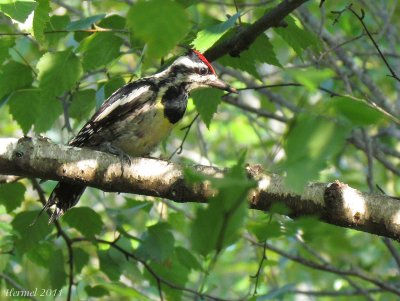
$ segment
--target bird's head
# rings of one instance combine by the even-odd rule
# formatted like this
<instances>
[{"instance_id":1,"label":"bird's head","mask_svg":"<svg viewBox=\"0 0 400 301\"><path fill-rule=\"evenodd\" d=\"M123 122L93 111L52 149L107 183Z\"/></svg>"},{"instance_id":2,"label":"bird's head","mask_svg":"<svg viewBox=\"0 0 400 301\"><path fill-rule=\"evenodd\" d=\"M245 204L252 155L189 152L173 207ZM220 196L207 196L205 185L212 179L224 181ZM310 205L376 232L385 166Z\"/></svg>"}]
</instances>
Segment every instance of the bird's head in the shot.
<instances>
[{"instance_id":1,"label":"bird's head","mask_svg":"<svg viewBox=\"0 0 400 301\"><path fill-rule=\"evenodd\" d=\"M188 91L199 88L204 87L212 87L224 90L230 92L236 93L236 90L228 85L217 76L213 67L204 56L203 54L196 50L191 50L184 56L182 56L175 60L169 68L169 76L174 78L174 80L183 83L187 83L186 87Z\"/></svg>"}]
</instances>

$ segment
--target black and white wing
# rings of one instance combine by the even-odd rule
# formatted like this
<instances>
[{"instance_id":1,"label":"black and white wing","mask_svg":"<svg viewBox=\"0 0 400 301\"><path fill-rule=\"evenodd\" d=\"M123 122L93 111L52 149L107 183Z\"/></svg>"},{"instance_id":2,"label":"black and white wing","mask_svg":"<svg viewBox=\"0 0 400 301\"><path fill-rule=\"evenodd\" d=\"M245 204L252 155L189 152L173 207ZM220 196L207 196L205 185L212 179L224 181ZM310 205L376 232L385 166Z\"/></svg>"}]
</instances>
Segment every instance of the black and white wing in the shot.
<instances>
[{"instance_id":1,"label":"black and white wing","mask_svg":"<svg viewBox=\"0 0 400 301\"><path fill-rule=\"evenodd\" d=\"M156 83L149 78L143 78L137 81L129 83L119 89L110 96L79 132L68 144L72 146L95 146L107 141L110 140L110 133L105 133L104 131L111 128L112 125L122 120L135 111L140 109L145 104L149 102L155 101L158 90Z\"/></svg>"}]
</instances>

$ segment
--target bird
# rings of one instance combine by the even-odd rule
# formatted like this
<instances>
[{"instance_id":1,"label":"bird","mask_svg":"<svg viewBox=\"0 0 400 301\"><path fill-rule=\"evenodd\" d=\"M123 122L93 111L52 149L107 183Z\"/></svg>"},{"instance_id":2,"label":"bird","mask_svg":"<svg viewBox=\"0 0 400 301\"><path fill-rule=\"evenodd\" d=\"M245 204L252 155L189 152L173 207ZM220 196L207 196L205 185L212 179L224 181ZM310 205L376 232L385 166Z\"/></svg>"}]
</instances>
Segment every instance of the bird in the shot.
<instances>
[{"instance_id":1,"label":"bird","mask_svg":"<svg viewBox=\"0 0 400 301\"><path fill-rule=\"evenodd\" d=\"M171 131L183 117L186 110L189 93L197 88L210 87L224 90L230 93L236 93L236 90L218 77L212 65L202 53L194 49L189 49L187 53L179 57L170 65L159 73L128 83L117 90L106 100L81 129L76 136L69 141L69 146L88 148L118 155L120 159L132 157L147 156L164 139L169 135ZM79 183L60 181L54 188L41 212L45 211L55 205L55 208L49 219L49 224L61 217L65 212L77 204L86 187Z\"/></svg>"}]
</instances>

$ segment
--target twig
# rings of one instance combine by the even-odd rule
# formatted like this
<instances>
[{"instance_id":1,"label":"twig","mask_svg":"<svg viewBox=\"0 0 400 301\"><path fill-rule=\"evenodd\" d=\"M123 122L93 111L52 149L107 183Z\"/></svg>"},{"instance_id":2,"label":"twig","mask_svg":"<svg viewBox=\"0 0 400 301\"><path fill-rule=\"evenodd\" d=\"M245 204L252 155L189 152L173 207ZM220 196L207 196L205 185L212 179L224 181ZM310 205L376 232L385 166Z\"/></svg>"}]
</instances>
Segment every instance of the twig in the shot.
<instances>
[{"instance_id":1,"label":"twig","mask_svg":"<svg viewBox=\"0 0 400 301\"><path fill-rule=\"evenodd\" d=\"M353 57L348 56L345 51L341 48L336 48L334 52L338 58L342 61L344 66L351 72L367 87L371 94L371 97L364 97L367 99L373 99L376 104L386 112L387 112L394 116L397 115L391 104L388 102L387 97L382 91L378 85L368 76L368 73L358 67L355 63ZM318 27L318 23L308 11L302 7L299 10L300 16L303 22L312 30ZM333 49L336 45L336 38L332 37L327 30L323 30L321 36L324 41ZM362 94L366 93L359 88L358 88Z\"/></svg>"},{"instance_id":2,"label":"twig","mask_svg":"<svg viewBox=\"0 0 400 301\"><path fill-rule=\"evenodd\" d=\"M325 55L335 50L351 43L358 40L367 35L365 32L364 32L359 35L343 42L334 46L335 47L330 48L325 51L321 53L318 59L318 61L321 61ZM375 33L370 33L373 34L377 34Z\"/></svg>"},{"instance_id":3,"label":"twig","mask_svg":"<svg viewBox=\"0 0 400 301\"><path fill-rule=\"evenodd\" d=\"M377 149L373 148L373 155L382 165L395 174L395 175L400 176L400 169L398 168L392 163L380 152ZM359 149L363 150L365 152L367 151L367 147L364 142L362 138L359 134L355 133L353 133L353 135L347 140Z\"/></svg>"},{"instance_id":4,"label":"twig","mask_svg":"<svg viewBox=\"0 0 400 301\"><path fill-rule=\"evenodd\" d=\"M67 246L68 255L69 275L68 274L69 283L68 281L67 301L72 300L72 287L74 283L74 279L73 275L74 271L74 256L72 247L73 241L66 233L62 228L58 221L55 219L54 224L57 230L57 235L62 237L65 242ZM36 179L31 179L32 185L37 192L38 193L40 202L44 205L47 201L43 190L40 185ZM49 209L46 211L50 217L51 215L51 210Z\"/></svg>"},{"instance_id":5,"label":"twig","mask_svg":"<svg viewBox=\"0 0 400 301\"><path fill-rule=\"evenodd\" d=\"M219 231L215 248L215 253L209 264L207 269L204 274L199 290L199 293L202 294L208 277L211 273L210 272L214 267L221 252L224 246L223 244L224 242L226 232L228 228L228 222L231 217L240 206L242 204L245 197L248 191L246 190L240 195L238 197L232 205L227 210L223 212L223 219Z\"/></svg>"},{"instance_id":6,"label":"twig","mask_svg":"<svg viewBox=\"0 0 400 301\"><path fill-rule=\"evenodd\" d=\"M355 12L353 8L350 5L346 8L351 11L355 17L359 20L368 36L371 41L378 52L381 58L384 62L391 74L391 77L395 78L398 82L400 79L390 65L387 60L384 54L383 54L375 40L365 24L364 19L365 13L363 9L361 7L361 15Z\"/></svg>"},{"instance_id":7,"label":"twig","mask_svg":"<svg viewBox=\"0 0 400 301\"><path fill-rule=\"evenodd\" d=\"M366 147L367 163L367 171L366 178L368 186L370 190L370 192L373 192L374 188L373 169L373 156L372 141L370 137L368 135L365 129L362 129L362 135L365 142Z\"/></svg>"},{"instance_id":8,"label":"twig","mask_svg":"<svg viewBox=\"0 0 400 301\"><path fill-rule=\"evenodd\" d=\"M340 275L353 276L361 279L371 283L377 286L386 291L394 294L400 296L400 289L385 282L369 276L365 274L358 271L352 270L342 270L328 264L319 264L315 262L302 257L290 254L282 250L277 248L271 244L266 243L266 248L271 251L289 259L295 262L297 262L305 266L323 271ZM264 245L262 244L252 241L261 247Z\"/></svg>"},{"instance_id":9,"label":"twig","mask_svg":"<svg viewBox=\"0 0 400 301\"><path fill-rule=\"evenodd\" d=\"M247 2L239 3L230 3L226 1L223 4L226 6L246 7L257 7L266 5L274 2L276 0L267 0L265 1L259 1L252 3L245 3ZM216 4L219 5L222 3L218 1L209 0L205 0L207 1L202 1L202 3L212 4Z\"/></svg>"},{"instance_id":10,"label":"twig","mask_svg":"<svg viewBox=\"0 0 400 301\"><path fill-rule=\"evenodd\" d=\"M276 84L266 85L241 88L237 89L237 91L250 90L258 90L270 88L285 87L293 86L294 87L304 87L304 85L299 83L282 83L280 84ZM318 89L324 92L329 93L331 97L336 96L344 96L340 94L326 88L319 86Z\"/></svg>"},{"instance_id":11,"label":"twig","mask_svg":"<svg viewBox=\"0 0 400 301\"><path fill-rule=\"evenodd\" d=\"M276 120L281 122L284 123L288 122L288 118L271 113L265 110L259 109L240 103L230 96L225 96L224 98L223 96L223 101L227 103L249 112L254 113L260 116L267 118Z\"/></svg>"},{"instance_id":12,"label":"twig","mask_svg":"<svg viewBox=\"0 0 400 301\"><path fill-rule=\"evenodd\" d=\"M282 107L282 106L287 108L291 111L297 113L301 111L296 105L291 102L288 101L280 95L272 92L268 89L262 89L258 92L266 96L271 102L276 104L278 107ZM251 79L240 72L236 70L222 66L218 64L215 64L219 70L226 74L230 75L244 83L246 86L251 87L255 87L259 86L255 80Z\"/></svg>"},{"instance_id":13,"label":"twig","mask_svg":"<svg viewBox=\"0 0 400 301\"><path fill-rule=\"evenodd\" d=\"M239 9L238 4L236 0L233 0L236 12L237 13L239 13ZM238 21L240 27L242 24L241 17L239 14Z\"/></svg>"},{"instance_id":14,"label":"twig","mask_svg":"<svg viewBox=\"0 0 400 301\"><path fill-rule=\"evenodd\" d=\"M84 15L83 11L75 8L75 7L69 5L59 0L52 0L53 2L66 9L72 13L77 15L81 17Z\"/></svg>"},{"instance_id":15,"label":"twig","mask_svg":"<svg viewBox=\"0 0 400 301\"><path fill-rule=\"evenodd\" d=\"M267 260L266 251L266 242L264 242L263 247L262 256L260 261L258 267L256 274L252 276L249 277L254 278L255 278L255 284L253 294L254 297L257 293L257 289L259 280L263 266L265 260Z\"/></svg>"},{"instance_id":16,"label":"twig","mask_svg":"<svg viewBox=\"0 0 400 301\"><path fill-rule=\"evenodd\" d=\"M183 150L183 146L186 140L190 130L192 126L199 116L199 113L197 113L195 117L188 125L180 129L182 130L186 130L186 131L179 147L175 149L175 150L168 159L169 160L176 154L181 154Z\"/></svg>"},{"instance_id":17,"label":"twig","mask_svg":"<svg viewBox=\"0 0 400 301\"><path fill-rule=\"evenodd\" d=\"M205 158L208 165L211 161L210 160L208 150L208 145L203 133L202 128L203 124L199 122L196 122L195 125L196 137L198 137L198 145L201 158Z\"/></svg>"},{"instance_id":18,"label":"twig","mask_svg":"<svg viewBox=\"0 0 400 301\"><path fill-rule=\"evenodd\" d=\"M86 29L66 30L58 30L44 31L44 34L48 34L69 33L73 33L80 32L89 33L114 32L129 33L129 30L123 29L113 29L101 28L97 27L94 29ZM33 35L31 33L23 32L12 33L0 32L0 36L29 36Z\"/></svg>"},{"instance_id":19,"label":"twig","mask_svg":"<svg viewBox=\"0 0 400 301\"><path fill-rule=\"evenodd\" d=\"M159 278L156 279L157 284L157 288L159 293L160 300L162 301L164 300L163 297L161 285L161 282Z\"/></svg>"},{"instance_id":20,"label":"twig","mask_svg":"<svg viewBox=\"0 0 400 301\"><path fill-rule=\"evenodd\" d=\"M168 286L173 289L184 291L192 294L198 297L203 299L205 298L210 300L219 301L228 301L228 300L206 294L200 294L195 290L178 285L171 282L158 275L153 269L145 260L140 258L136 255L126 250L117 244L116 245L116 241L109 241L101 239L96 239L97 243L106 244L117 250L123 254L127 258L131 258L138 262L142 264L147 271L152 275L157 282L162 283ZM82 238L78 241L91 241L85 238ZM243 298L238 300L244 300Z\"/></svg>"},{"instance_id":21,"label":"twig","mask_svg":"<svg viewBox=\"0 0 400 301\"><path fill-rule=\"evenodd\" d=\"M301 239L299 235L296 235L296 240L301 244L303 248L313 256L319 260L323 265L330 265L330 263L315 250L308 245ZM344 279L353 287L354 287L355 291L360 293L360 294L364 295L367 300L374 301L374 299L369 295L368 291L367 291L359 285L347 275L341 275L343 279Z\"/></svg>"},{"instance_id":22,"label":"twig","mask_svg":"<svg viewBox=\"0 0 400 301\"><path fill-rule=\"evenodd\" d=\"M348 8L352 6L352 4L347 5L344 9L335 11L331 11L331 13L336 15L335 19L333 21L332 25L335 25L339 20L342 15Z\"/></svg>"},{"instance_id":23,"label":"twig","mask_svg":"<svg viewBox=\"0 0 400 301\"><path fill-rule=\"evenodd\" d=\"M36 71L32 66L25 58L16 48L12 47L11 49L22 59L27 66L31 69L35 76L37 76L38 75Z\"/></svg>"},{"instance_id":24,"label":"twig","mask_svg":"<svg viewBox=\"0 0 400 301\"><path fill-rule=\"evenodd\" d=\"M400 254L396 248L393 244L393 243L390 239L386 238L382 238L383 241L386 246L390 252L392 256L396 263L398 269L400 272Z\"/></svg>"},{"instance_id":25,"label":"twig","mask_svg":"<svg viewBox=\"0 0 400 301\"><path fill-rule=\"evenodd\" d=\"M69 133L73 133L73 130L70 122L69 111L69 103L68 99L72 98L70 92L68 92L63 95L63 96L57 98L61 101L61 103L63 108L64 126L67 130Z\"/></svg>"},{"instance_id":26,"label":"twig","mask_svg":"<svg viewBox=\"0 0 400 301\"><path fill-rule=\"evenodd\" d=\"M346 296L358 296L363 295L363 293L359 291L356 290L352 291L315 291L295 290L290 290L286 292L289 294L303 295L316 296L331 296L335 297ZM385 291L381 289L377 288L372 288L374 289L365 289L365 291L369 294L380 293L384 293Z\"/></svg>"}]
</instances>

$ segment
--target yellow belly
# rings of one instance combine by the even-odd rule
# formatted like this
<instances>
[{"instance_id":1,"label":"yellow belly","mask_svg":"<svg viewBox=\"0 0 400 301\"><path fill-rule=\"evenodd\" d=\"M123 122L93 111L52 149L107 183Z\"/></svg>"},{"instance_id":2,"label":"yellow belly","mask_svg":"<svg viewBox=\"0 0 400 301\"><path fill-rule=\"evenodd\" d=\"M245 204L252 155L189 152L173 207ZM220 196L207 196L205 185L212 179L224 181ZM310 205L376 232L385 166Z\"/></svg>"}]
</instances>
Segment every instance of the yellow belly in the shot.
<instances>
[{"instance_id":1,"label":"yellow belly","mask_svg":"<svg viewBox=\"0 0 400 301\"><path fill-rule=\"evenodd\" d=\"M170 123L168 119L164 117L164 109L160 102L157 102L157 104L146 110L143 120L139 124L137 118L133 119L130 123L126 125L127 134L119 138L115 145L126 153L132 156L141 156L149 153L164 139L169 135L175 124Z\"/></svg>"}]
</instances>

